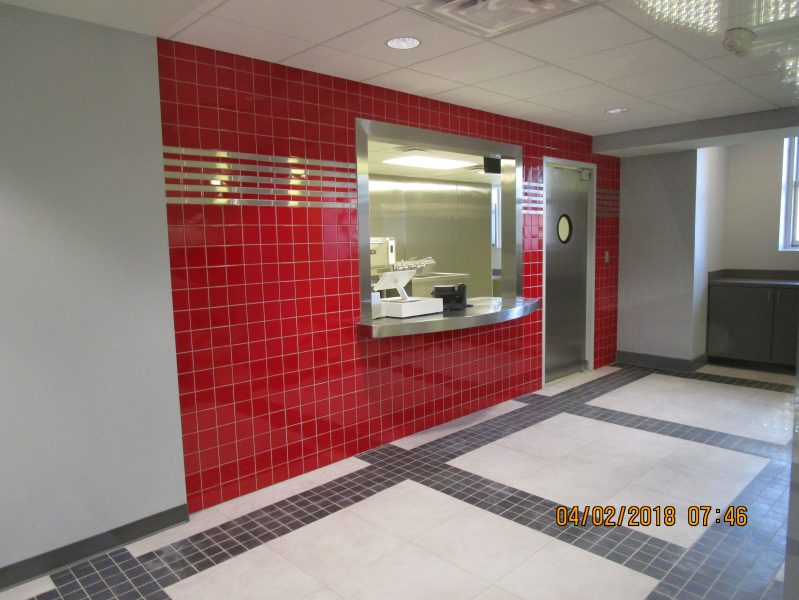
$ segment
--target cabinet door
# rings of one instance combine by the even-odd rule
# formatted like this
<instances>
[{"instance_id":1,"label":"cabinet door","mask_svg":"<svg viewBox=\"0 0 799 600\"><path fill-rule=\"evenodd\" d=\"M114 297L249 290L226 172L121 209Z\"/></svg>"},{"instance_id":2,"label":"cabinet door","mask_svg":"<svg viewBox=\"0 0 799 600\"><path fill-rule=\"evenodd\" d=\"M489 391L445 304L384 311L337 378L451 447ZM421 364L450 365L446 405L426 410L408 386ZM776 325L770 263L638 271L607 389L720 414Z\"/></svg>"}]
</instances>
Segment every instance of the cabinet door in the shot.
<instances>
[{"instance_id":1,"label":"cabinet door","mask_svg":"<svg viewBox=\"0 0 799 600\"><path fill-rule=\"evenodd\" d=\"M771 362L784 365L796 365L797 351L797 339L799 323L799 290L793 289L774 289L775 298L773 326L772 333L772 351Z\"/></svg>"},{"instance_id":2,"label":"cabinet door","mask_svg":"<svg viewBox=\"0 0 799 600\"><path fill-rule=\"evenodd\" d=\"M769 362L771 358L772 312L772 299L773 293L771 288L715 285L709 287L708 318L708 356L760 362Z\"/></svg>"}]
</instances>

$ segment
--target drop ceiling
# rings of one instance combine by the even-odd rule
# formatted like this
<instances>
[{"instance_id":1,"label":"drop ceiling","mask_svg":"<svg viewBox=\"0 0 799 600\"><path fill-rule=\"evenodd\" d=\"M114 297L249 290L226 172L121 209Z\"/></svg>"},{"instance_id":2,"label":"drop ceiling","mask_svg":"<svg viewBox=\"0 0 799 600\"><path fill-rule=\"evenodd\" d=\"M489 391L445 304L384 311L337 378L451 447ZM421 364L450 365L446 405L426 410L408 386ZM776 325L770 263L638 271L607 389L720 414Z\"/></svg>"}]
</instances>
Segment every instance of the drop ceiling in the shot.
<instances>
[{"instance_id":1,"label":"drop ceiling","mask_svg":"<svg viewBox=\"0 0 799 600\"><path fill-rule=\"evenodd\" d=\"M5 0L7 3L271 61L595 135L799 105L797 87L783 82L776 53L739 57L724 50L722 43L727 28L752 26L764 9L796 10L799 0L720 0L719 33L703 34L654 20L633 0L600 0L590 6L488 40L428 18L409 8L420 0L138 0L85 0L67 3L61 0ZM422 41L418 48L406 51L391 50L384 42L396 36L414 36ZM617 106L630 108L628 112L609 116L604 110ZM799 45L799 28L794 27L786 34Z\"/></svg>"}]
</instances>

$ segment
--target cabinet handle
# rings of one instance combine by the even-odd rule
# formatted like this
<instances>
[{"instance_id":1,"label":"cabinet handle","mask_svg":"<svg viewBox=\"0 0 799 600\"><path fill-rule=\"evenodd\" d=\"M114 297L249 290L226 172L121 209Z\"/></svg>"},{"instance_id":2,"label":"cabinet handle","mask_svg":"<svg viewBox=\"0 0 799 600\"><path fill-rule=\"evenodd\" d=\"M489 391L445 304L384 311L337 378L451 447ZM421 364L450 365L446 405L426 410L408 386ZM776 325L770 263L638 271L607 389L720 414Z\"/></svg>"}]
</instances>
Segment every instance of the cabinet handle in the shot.
<instances>
[{"instance_id":1,"label":"cabinet handle","mask_svg":"<svg viewBox=\"0 0 799 600\"><path fill-rule=\"evenodd\" d=\"M777 304L781 303L781 290L777 290L776 295L776 302Z\"/></svg>"},{"instance_id":2,"label":"cabinet handle","mask_svg":"<svg viewBox=\"0 0 799 600\"><path fill-rule=\"evenodd\" d=\"M772 299L772 290L768 290L767 302L770 303L771 303Z\"/></svg>"}]
</instances>

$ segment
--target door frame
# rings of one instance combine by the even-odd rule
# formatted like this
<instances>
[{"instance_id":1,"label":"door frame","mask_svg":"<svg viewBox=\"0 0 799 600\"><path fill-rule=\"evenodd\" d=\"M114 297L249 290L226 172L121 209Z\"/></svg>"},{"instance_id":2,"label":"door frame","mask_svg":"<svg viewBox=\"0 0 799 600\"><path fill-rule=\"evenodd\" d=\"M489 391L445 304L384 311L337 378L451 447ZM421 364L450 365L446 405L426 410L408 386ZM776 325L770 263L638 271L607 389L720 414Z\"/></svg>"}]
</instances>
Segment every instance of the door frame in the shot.
<instances>
[{"instance_id":1,"label":"door frame","mask_svg":"<svg viewBox=\"0 0 799 600\"><path fill-rule=\"evenodd\" d=\"M547 309L546 294L547 243L550 233L547 227L547 167L554 167L568 168L581 171L586 170L591 171L591 180L588 190L587 209L588 213L586 263L586 331L585 360L588 371L594 370L595 291L596 251L596 186L597 164L545 156L543 164L544 198L543 207L543 237L542 283L543 297L542 328L542 387L546 381L546 313Z\"/></svg>"}]
</instances>

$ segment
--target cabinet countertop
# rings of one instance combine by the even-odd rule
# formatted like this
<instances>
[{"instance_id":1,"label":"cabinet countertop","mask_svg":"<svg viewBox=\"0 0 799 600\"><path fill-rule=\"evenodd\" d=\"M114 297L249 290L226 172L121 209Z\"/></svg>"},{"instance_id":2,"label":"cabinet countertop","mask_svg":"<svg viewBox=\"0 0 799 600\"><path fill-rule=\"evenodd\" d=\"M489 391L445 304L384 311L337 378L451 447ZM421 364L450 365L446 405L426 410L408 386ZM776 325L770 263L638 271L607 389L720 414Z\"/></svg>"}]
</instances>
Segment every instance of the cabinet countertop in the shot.
<instances>
[{"instance_id":1,"label":"cabinet countertop","mask_svg":"<svg viewBox=\"0 0 799 600\"><path fill-rule=\"evenodd\" d=\"M799 280L781 279L728 277L722 277L710 281L708 285L715 286L739 286L752 287L795 288L799 289Z\"/></svg>"}]
</instances>

